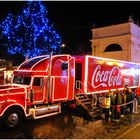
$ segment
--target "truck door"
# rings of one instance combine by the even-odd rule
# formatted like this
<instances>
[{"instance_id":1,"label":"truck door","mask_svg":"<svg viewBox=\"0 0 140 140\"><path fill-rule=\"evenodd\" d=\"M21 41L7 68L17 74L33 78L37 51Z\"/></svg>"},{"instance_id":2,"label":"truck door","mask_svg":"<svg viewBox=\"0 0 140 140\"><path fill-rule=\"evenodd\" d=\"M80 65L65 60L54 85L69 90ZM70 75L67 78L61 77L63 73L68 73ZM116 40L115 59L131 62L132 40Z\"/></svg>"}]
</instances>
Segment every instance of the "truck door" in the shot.
<instances>
[{"instance_id":1,"label":"truck door","mask_svg":"<svg viewBox=\"0 0 140 140\"><path fill-rule=\"evenodd\" d=\"M44 78L42 77L34 77L33 81L33 85L32 88L34 92L34 103L39 103L43 102L44 90Z\"/></svg>"},{"instance_id":2,"label":"truck door","mask_svg":"<svg viewBox=\"0 0 140 140\"><path fill-rule=\"evenodd\" d=\"M68 99L69 89L68 90L69 86L69 72L68 65L69 65L67 61L64 61L60 59L56 60L53 64L52 71L52 93L51 91L52 95L51 94L52 98L52 102L53 101L65 100Z\"/></svg>"},{"instance_id":3,"label":"truck door","mask_svg":"<svg viewBox=\"0 0 140 140\"><path fill-rule=\"evenodd\" d=\"M52 101L56 101L72 99L73 98L74 90L74 76L75 78L74 69L74 59L72 57L68 56L62 56L58 58L57 59L52 61L52 72L51 72L52 74L51 79L52 77L51 92L51 97Z\"/></svg>"}]
</instances>

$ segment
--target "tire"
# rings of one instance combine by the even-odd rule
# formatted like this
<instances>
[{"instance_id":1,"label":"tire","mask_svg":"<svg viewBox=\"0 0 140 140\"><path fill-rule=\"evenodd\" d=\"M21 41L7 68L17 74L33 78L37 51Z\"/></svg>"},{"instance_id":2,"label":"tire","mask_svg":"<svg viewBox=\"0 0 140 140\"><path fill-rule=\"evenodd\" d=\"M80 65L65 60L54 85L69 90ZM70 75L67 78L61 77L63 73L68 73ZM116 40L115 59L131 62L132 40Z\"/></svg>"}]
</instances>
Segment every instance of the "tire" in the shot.
<instances>
[{"instance_id":1,"label":"tire","mask_svg":"<svg viewBox=\"0 0 140 140\"><path fill-rule=\"evenodd\" d=\"M7 129L13 129L18 128L19 125L20 127L23 117L21 110L17 109L14 109L12 108L8 110L4 113L3 119L2 117L2 122L3 126Z\"/></svg>"}]
</instances>

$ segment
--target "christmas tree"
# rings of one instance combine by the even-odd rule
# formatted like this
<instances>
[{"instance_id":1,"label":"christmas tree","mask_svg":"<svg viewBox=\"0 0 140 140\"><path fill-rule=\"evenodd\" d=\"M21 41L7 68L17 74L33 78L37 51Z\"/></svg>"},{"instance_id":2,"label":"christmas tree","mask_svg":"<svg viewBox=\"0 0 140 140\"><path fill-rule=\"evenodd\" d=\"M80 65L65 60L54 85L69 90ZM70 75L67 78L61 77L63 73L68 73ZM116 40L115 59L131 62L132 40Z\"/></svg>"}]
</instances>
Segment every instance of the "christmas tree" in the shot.
<instances>
[{"instance_id":1,"label":"christmas tree","mask_svg":"<svg viewBox=\"0 0 140 140\"><path fill-rule=\"evenodd\" d=\"M0 24L1 38L1 39L7 48L9 54L14 54L18 53L23 55L24 57L27 56L30 58L36 56L46 54L50 54L48 53L53 52L53 54L57 54L60 53L61 49L60 47L62 42L61 38L58 33L54 30L54 26L49 20L47 17L47 10L45 6L43 5L41 1L29 1L28 3L27 1L27 6L25 7L20 15L16 16L9 14L8 15L4 21Z\"/></svg>"}]
</instances>

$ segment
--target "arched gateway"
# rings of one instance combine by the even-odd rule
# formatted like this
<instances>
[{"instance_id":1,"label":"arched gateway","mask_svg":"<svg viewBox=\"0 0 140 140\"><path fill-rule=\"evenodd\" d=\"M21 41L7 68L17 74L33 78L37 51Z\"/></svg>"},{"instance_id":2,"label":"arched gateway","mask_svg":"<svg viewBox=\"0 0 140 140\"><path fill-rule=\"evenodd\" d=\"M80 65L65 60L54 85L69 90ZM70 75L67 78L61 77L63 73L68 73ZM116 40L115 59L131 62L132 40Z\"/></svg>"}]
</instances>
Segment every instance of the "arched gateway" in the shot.
<instances>
[{"instance_id":1,"label":"arched gateway","mask_svg":"<svg viewBox=\"0 0 140 140\"><path fill-rule=\"evenodd\" d=\"M108 58L121 60L133 62L139 62L140 64L140 27L132 22L133 21L129 21L129 22L105 27L97 28L92 29L92 40L91 38L92 46L91 44L92 50L92 55L102 57Z\"/></svg>"}]
</instances>

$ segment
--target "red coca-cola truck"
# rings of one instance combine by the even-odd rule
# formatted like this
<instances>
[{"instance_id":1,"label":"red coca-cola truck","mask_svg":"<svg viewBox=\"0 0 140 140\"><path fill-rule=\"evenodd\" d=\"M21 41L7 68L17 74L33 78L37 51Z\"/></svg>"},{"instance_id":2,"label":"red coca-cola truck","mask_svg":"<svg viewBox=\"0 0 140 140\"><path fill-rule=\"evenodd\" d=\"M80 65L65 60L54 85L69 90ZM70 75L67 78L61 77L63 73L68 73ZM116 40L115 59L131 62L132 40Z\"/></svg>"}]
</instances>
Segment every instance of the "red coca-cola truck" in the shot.
<instances>
[{"instance_id":1,"label":"red coca-cola truck","mask_svg":"<svg viewBox=\"0 0 140 140\"><path fill-rule=\"evenodd\" d=\"M126 84L131 88L136 88L139 84L140 65L139 64L116 60L108 59L86 55L82 56L60 55L53 55L55 56L48 55L44 55L29 59L24 62L14 71L12 80L11 84L3 85L0 86L0 111L1 123L10 128L15 128L20 123L23 118L32 118L36 119L53 115L60 113L62 104L65 103L80 105L85 109L90 116L95 116L99 110L99 106L94 104L98 99L96 95L102 95L108 91L118 89L123 89Z\"/></svg>"}]
</instances>

